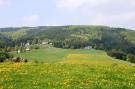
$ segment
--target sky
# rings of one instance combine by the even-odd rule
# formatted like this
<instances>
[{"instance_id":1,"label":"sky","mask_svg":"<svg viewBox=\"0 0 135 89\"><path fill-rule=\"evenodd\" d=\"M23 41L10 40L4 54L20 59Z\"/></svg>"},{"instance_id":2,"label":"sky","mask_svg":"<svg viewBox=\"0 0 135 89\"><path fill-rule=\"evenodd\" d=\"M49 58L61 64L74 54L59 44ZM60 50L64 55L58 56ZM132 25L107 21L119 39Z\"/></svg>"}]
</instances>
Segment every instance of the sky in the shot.
<instances>
[{"instance_id":1,"label":"sky","mask_svg":"<svg viewBox=\"0 0 135 89\"><path fill-rule=\"evenodd\" d=\"M51 26L70 25L104 25L114 27L123 27L128 28L135 29L135 0L0 0L0 27L11 27L30 26Z\"/></svg>"}]
</instances>

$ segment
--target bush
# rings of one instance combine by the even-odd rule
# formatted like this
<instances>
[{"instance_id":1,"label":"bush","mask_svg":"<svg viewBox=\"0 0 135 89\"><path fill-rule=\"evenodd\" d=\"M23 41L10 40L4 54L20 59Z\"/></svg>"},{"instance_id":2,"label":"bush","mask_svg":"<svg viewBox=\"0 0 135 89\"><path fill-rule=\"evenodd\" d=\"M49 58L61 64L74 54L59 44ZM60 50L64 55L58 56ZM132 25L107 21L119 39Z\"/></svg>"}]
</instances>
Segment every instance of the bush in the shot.
<instances>
[{"instance_id":1,"label":"bush","mask_svg":"<svg viewBox=\"0 0 135 89\"><path fill-rule=\"evenodd\" d=\"M32 48L30 49L39 49L40 47L36 45L34 45L30 47Z\"/></svg>"},{"instance_id":2,"label":"bush","mask_svg":"<svg viewBox=\"0 0 135 89\"><path fill-rule=\"evenodd\" d=\"M0 63L4 62L4 59L0 59Z\"/></svg>"},{"instance_id":3,"label":"bush","mask_svg":"<svg viewBox=\"0 0 135 89\"><path fill-rule=\"evenodd\" d=\"M13 58L13 55L8 53L5 53L6 58L8 59L9 58Z\"/></svg>"},{"instance_id":4,"label":"bush","mask_svg":"<svg viewBox=\"0 0 135 89\"><path fill-rule=\"evenodd\" d=\"M127 57L127 55L125 53L117 51L111 51L107 52L108 55L117 59L123 60L126 61Z\"/></svg>"},{"instance_id":5,"label":"bush","mask_svg":"<svg viewBox=\"0 0 135 89\"><path fill-rule=\"evenodd\" d=\"M7 54L2 52L0 52L0 59L2 60L6 59Z\"/></svg>"},{"instance_id":6,"label":"bush","mask_svg":"<svg viewBox=\"0 0 135 89\"><path fill-rule=\"evenodd\" d=\"M129 54L128 57L127 61L134 63L135 63L135 55Z\"/></svg>"},{"instance_id":7,"label":"bush","mask_svg":"<svg viewBox=\"0 0 135 89\"><path fill-rule=\"evenodd\" d=\"M22 62L21 58L19 57L18 57L13 61L16 62Z\"/></svg>"},{"instance_id":8,"label":"bush","mask_svg":"<svg viewBox=\"0 0 135 89\"><path fill-rule=\"evenodd\" d=\"M23 61L26 63L29 61L26 59Z\"/></svg>"}]
</instances>

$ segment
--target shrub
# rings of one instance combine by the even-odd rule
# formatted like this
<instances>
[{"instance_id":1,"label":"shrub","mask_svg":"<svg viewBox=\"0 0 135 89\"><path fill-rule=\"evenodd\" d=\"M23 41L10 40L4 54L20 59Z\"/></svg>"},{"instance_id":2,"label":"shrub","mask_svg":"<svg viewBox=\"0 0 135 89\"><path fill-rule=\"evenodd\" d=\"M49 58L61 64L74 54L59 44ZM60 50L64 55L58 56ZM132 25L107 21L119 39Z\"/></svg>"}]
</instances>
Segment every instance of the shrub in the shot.
<instances>
[{"instance_id":1,"label":"shrub","mask_svg":"<svg viewBox=\"0 0 135 89\"><path fill-rule=\"evenodd\" d=\"M134 63L135 63L135 55L129 54L128 57L127 61Z\"/></svg>"},{"instance_id":2,"label":"shrub","mask_svg":"<svg viewBox=\"0 0 135 89\"><path fill-rule=\"evenodd\" d=\"M13 57L13 55L7 52L0 52L0 62L3 62L7 59L12 59Z\"/></svg>"},{"instance_id":3,"label":"shrub","mask_svg":"<svg viewBox=\"0 0 135 89\"><path fill-rule=\"evenodd\" d=\"M26 63L29 61L26 59L23 61Z\"/></svg>"},{"instance_id":4,"label":"shrub","mask_svg":"<svg viewBox=\"0 0 135 89\"><path fill-rule=\"evenodd\" d=\"M22 62L21 58L19 57L18 57L13 61L16 62Z\"/></svg>"},{"instance_id":5,"label":"shrub","mask_svg":"<svg viewBox=\"0 0 135 89\"><path fill-rule=\"evenodd\" d=\"M30 47L32 48L30 49L39 49L40 47L36 45L34 45Z\"/></svg>"},{"instance_id":6,"label":"shrub","mask_svg":"<svg viewBox=\"0 0 135 89\"><path fill-rule=\"evenodd\" d=\"M126 61L127 57L127 55L125 53L117 51L111 51L107 52L108 55L117 59L123 60Z\"/></svg>"},{"instance_id":7,"label":"shrub","mask_svg":"<svg viewBox=\"0 0 135 89\"><path fill-rule=\"evenodd\" d=\"M0 63L4 62L4 59L0 59Z\"/></svg>"},{"instance_id":8,"label":"shrub","mask_svg":"<svg viewBox=\"0 0 135 89\"><path fill-rule=\"evenodd\" d=\"M8 53L5 53L6 58L13 58L13 55Z\"/></svg>"},{"instance_id":9,"label":"shrub","mask_svg":"<svg viewBox=\"0 0 135 89\"><path fill-rule=\"evenodd\" d=\"M6 60L6 53L0 52L0 59L4 60L5 58Z\"/></svg>"}]
</instances>

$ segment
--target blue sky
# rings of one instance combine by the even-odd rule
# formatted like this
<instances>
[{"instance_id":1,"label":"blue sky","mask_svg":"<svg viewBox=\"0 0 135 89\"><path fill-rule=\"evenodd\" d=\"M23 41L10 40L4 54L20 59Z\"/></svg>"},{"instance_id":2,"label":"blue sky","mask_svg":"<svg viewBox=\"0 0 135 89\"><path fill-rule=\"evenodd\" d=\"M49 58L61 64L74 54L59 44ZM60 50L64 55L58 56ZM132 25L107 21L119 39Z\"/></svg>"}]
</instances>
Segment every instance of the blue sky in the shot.
<instances>
[{"instance_id":1,"label":"blue sky","mask_svg":"<svg viewBox=\"0 0 135 89\"><path fill-rule=\"evenodd\" d=\"M28 26L45 26L54 25L52 26L59 25L104 25L116 27L123 27L135 29L135 0L0 0L0 27L9 27Z\"/></svg>"}]
</instances>

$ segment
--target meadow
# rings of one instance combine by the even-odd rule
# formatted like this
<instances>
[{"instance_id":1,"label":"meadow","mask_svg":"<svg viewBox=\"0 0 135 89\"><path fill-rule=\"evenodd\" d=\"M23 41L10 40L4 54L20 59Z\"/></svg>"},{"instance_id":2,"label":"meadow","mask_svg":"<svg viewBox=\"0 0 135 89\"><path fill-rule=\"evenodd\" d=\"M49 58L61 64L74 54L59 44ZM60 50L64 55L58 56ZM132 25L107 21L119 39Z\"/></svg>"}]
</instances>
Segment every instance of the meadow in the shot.
<instances>
[{"instance_id":1,"label":"meadow","mask_svg":"<svg viewBox=\"0 0 135 89\"><path fill-rule=\"evenodd\" d=\"M49 63L53 63L66 61L66 59L75 60L79 60L78 62L82 60L83 61L95 61L93 60L98 61L96 60L101 61L112 61L110 57L106 55L106 52L98 50L90 49L92 50L80 49L69 49L53 48L43 48L41 49L37 49L22 53L16 54L18 53L14 53L14 54L17 58L17 56L24 58L26 58L30 61L36 61Z\"/></svg>"},{"instance_id":2,"label":"meadow","mask_svg":"<svg viewBox=\"0 0 135 89\"><path fill-rule=\"evenodd\" d=\"M135 89L135 66L122 61L115 61L117 60L112 58L108 56L107 56L105 52L97 50L93 50L75 49L77 50L69 49L48 48L47 49L43 49L33 50L26 53L16 54L14 55L19 56L27 58L30 60L28 63L8 63L10 62L0 64L0 89ZM39 62L34 62L36 60Z\"/></svg>"}]
</instances>

